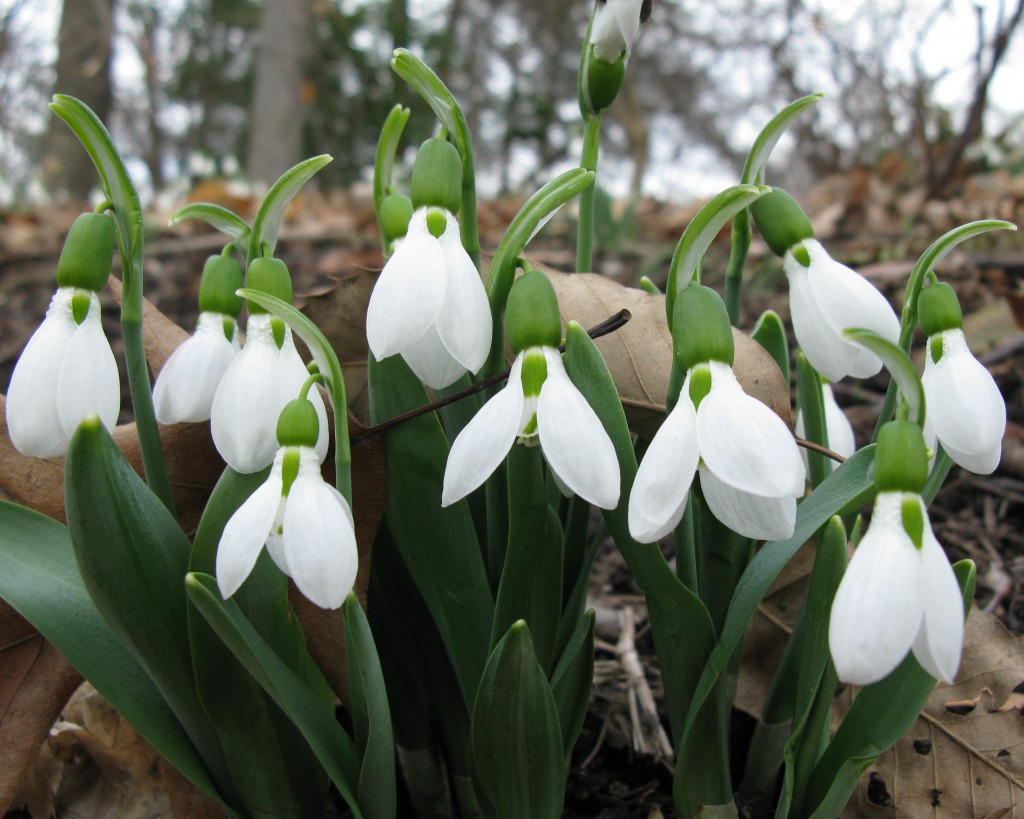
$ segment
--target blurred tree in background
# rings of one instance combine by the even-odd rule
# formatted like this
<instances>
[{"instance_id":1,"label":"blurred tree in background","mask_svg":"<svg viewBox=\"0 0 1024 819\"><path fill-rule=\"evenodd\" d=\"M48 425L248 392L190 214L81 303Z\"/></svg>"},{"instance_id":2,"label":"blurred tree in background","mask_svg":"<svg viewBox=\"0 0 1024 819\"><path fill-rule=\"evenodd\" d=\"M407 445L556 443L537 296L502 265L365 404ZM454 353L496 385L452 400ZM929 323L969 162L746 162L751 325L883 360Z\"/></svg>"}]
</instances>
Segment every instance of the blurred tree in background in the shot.
<instances>
[{"instance_id":1,"label":"blurred tree in background","mask_svg":"<svg viewBox=\"0 0 1024 819\"><path fill-rule=\"evenodd\" d=\"M51 126L43 104L53 90L83 97L107 119L127 152L148 171L151 191L193 184L200 176L240 174L265 182L304 156L327 152L336 157L322 181L341 186L366 178L381 120L395 103L420 106L394 78L388 64L393 48L404 45L423 55L462 101L477 142L479 175L491 193L519 188L577 162L576 67L591 0L117 0L9 0L0 2L0 165L8 201L22 199L40 170L47 190L81 196L88 181L74 180L77 161L64 168L59 125ZM993 112L990 91L998 69L1024 74L1018 30L1024 0L848 0L723 0L714 4L659 0L638 44L623 91L609 113L604 166L618 169L618 189L637 193L660 181L659 193L686 199L687 190L666 190L664 167L688 157L691 165L737 172L755 130L786 101L822 89L830 98L799 122L787 183L887 161L910 183L942 195L965 162L1007 163L1021 136L1021 110ZM960 20L960 55L937 61L935 31ZM427 137L430 117L413 116L406 136L412 145ZM957 99L937 92L953 74L962 78Z\"/></svg>"}]
</instances>

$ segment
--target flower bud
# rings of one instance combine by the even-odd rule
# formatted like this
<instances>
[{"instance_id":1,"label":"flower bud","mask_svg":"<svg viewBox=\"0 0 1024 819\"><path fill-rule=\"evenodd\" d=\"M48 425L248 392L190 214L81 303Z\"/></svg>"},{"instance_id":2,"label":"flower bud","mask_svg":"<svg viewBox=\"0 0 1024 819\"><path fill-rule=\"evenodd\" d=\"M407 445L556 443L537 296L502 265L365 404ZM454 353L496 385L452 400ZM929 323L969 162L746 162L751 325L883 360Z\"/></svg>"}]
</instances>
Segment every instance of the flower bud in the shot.
<instances>
[{"instance_id":1,"label":"flower bud","mask_svg":"<svg viewBox=\"0 0 1024 819\"><path fill-rule=\"evenodd\" d=\"M243 278L241 267L232 256L214 255L206 260L202 274L199 295L199 308L201 312L216 313L237 318L243 305L243 301L235 292L242 286Z\"/></svg>"},{"instance_id":2,"label":"flower bud","mask_svg":"<svg viewBox=\"0 0 1024 819\"><path fill-rule=\"evenodd\" d=\"M751 205L750 209L759 230L765 240L776 255L782 257L793 248L794 257L805 267L809 266L810 259L806 252L801 255L795 248L801 241L814 238L813 229L806 215L792 196L778 188L774 188L771 192L761 197Z\"/></svg>"},{"instance_id":3,"label":"flower bud","mask_svg":"<svg viewBox=\"0 0 1024 819\"><path fill-rule=\"evenodd\" d=\"M104 287L110 274L112 258L115 244L115 229L113 221L109 216L97 213L87 213L79 216L72 225L58 262L57 271L57 282L59 287L72 287L98 292Z\"/></svg>"},{"instance_id":4,"label":"flower bud","mask_svg":"<svg viewBox=\"0 0 1024 819\"><path fill-rule=\"evenodd\" d=\"M963 319L962 312L955 290L947 283L934 283L921 290L918 303L918 309L922 331L928 336L933 336L948 330L959 329L963 328Z\"/></svg>"},{"instance_id":5,"label":"flower bud","mask_svg":"<svg viewBox=\"0 0 1024 819\"><path fill-rule=\"evenodd\" d=\"M280 446L315 447L319 436L319 422L317 412L312 402L304 398L297 398L288 402L280 413L276 429L276 434Z\"/></svg>"},{"instance_id":6,"label":"flower bud","mask_svg":"<svg viewBox=\"0 0 1024 819\"><path fill-rule=\"evenodd\" d=\"M515 281L510 291L507 307L508 340L512 350L517 354L531 347L558 347L561 341L561 321L554 289L546 275L539 271L531 270Z\"/></svg>"},{"instance_id":7,"label":"flower bud","mask_svg":"<svg viewBox=\"0 0 1024 819\"><path fill-rule=\"evenodd\" d=\"M676 298L672 316L674 348L676 359L681 369L685 372L701 362L719 361L732 366L734 359L734 342L726 308L720 296L712 289L701 285L691 284L682 290Z\"/></svg>"},{"instance_id":8,"label":"flower bud","mask_svg":"<svg viewBox=\"0 0 1024 819\"><path fill-rule=\"evenodd\" d=\"M891 421L883 426L878 437L878 445L875 463L875 482L879 492L895 491L919 494L924 488L928 474L928 454L921 428L915 423L908 421Z\"/></svg>"},{"instance_id":9,"label":"flower bud","mask_svg":"<svg viewBox=\"0 0 1024 819\"><path fill-rule=\"evenodd\" d=\"M461 204L462 162L457 149L444 139L432 138L424 142L417 155L414 165L411 180L411 198L414 209L434 206L442 208L453 214L457 214Z\"/></svg>"},{"instance_id":10,"label":"flower bud","mask_svg":"<svg viewBox=\"0 0 1024 819\"><path fill-rule=\"evenodd\" d=\"M282 260L271 257L261 257L252 261L247 270L245 283L247 288L260 291L276 297L287 303L291 302L293 294L291 277L286 265ZM250 315L266 313L265 309L250 301L248 307Z\"/></svg>"},{"instance_id":11,"label":"flower bud","mask_svg":"<svg viewBox=\"0 0 1024 819\"><path fill-rule=\"evenodd\" d=\"M391 193L382 200L379 216L380 228L386 245L390 248L393 242L405 236L413 213L413 206L410 198L400 194Z\"/></svg>"},{"instance_id":12,"label":"flower bud","mask_svg":"<svg viewBox=\"0 0 1024 819\"><path fill-rule=\"evenodd\" d=\"M597 114L609 107L614 101L621 87L625 75L626 61L621 58L611 63L606 62L592 55L586 62L586 74L581 89L582 94L581 105L586 113Z\"/></svg>"}]
</instances>

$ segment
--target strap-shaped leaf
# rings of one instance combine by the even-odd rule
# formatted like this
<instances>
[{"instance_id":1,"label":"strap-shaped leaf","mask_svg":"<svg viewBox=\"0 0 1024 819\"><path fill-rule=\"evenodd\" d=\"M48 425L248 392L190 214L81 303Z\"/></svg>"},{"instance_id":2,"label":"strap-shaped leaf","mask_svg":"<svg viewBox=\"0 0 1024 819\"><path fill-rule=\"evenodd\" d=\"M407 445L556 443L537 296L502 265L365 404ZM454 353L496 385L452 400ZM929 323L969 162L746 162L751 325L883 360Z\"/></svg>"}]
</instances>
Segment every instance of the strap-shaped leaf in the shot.
<instances>
[{"instance_id":1,"label":"strap-shaped leaf","mask_svg":"<svg viewBox=\"0 0 1024 819\"><path fill-rule=\"evenodd\" d=\"M561 815L565 784L562 741L557 708L546 676L537 662L529 628L524 621L512 625L489 658L474 705L472 723L472 744L475 769L482 788L495 810L498 819L556 819Z\"/></svg>"},{"instance_id":2,"label":"strap-shaped leaf","mask_svg":"<svg viewBox=\"0 0 1024 819\"><path fill-rule=\"evenodd\" d=\"M288 204L304 185L320 170L333 160L329 155L322 155L305 160L284 173L269 190L256 215L249 238L248 253L248 262L263 255L272 255L276 246L281 219Z\"/></svg>"},{"instance_id":3,"label":"strap-shaped leaf","mask_svg":"<svg viewBox=\"0 0 1024 819\"><path fill-rule=\"evenodd\" d=\"M551 678L551 686L559 717L566 765L568 766L572 751L581 731L586 716L593 681L595 612L592 608L586 612L580 620Z\"/></svg>"},{"instance_id":4,"label":"strap-shaped leaf","mask_svg":"<svg viewBox=\"0 0 1024 819\"><path fill-rule=\"evenodd\" d=\"M842 332L849 339L863 346L880 357L892 376L907 403L909 412L909 419L923 427L926 412L925 395L920 377L908 354L900 347L870 330L858 328L848 328Z\"/></svg>"},{"instance_id":5,"label":"strap-shaped leaf","mask_svg":"<svg viewBox=\"0 0 1024 819\"><path fill-rule=\"evenodd\" d=\"M761 184L763 180L763 170L774 148L793 120L806 109L823 99L825 95L821 93L816 93L801 98L789 104L770 120L755 139L745 163L741 179L744 184Z\"/></svg>"},{"instance_id":6,"label":"strap-shaped leaf","mask_svg":"<svg viewBox=\"0 0 1024 819\"><path fill-rule=\"evenodd\" d=\"M799 352L797 358L797 389L800 411L804 427L804 434L807 440L827 447L829 443L825 416L823 387L820 376L803 353ZM814 489L831 473L831 465L821 453L813 451L806 451L810 484Z\"/></svg>"},{"instance_id":7,"label":"strap-shaped leaf","mask_svg":"<svg viewBox=\"0 0 1024 819\"><path fill-rule=\"evenodd\" d=\"M224 601L219 597L215 577L200 573L189 573L184 582L189 599L222 639L224 643L297 726L357 819L365 816L356 797L359 772L358 753L351 739L334 719L326 718L319 697L290 670L260 636L232 600Z\"/></svg>"},{"instance_id":8,"label":"strap-shaped leaf","mask_svg":"<svg viewBox=\"0 0 1024 819\"><path fill-rule=\"evenodd\" d=\"M238 243L241 248L246 249L249 243L250 227L243 219L232 211L222 206L210 203L190 203L176 211L169 220L169 225L173 226L187 219L200 219L228 236L234 242Z\"/></svg>"},{"instance_id":9,"label":"strap-shaped leaf","mask_svg":"<svg viewBox=\"0 0 1024 819\"><path fill-rule=\"evenodd\" d=\"M392 182L394 162L400 140L406 124L410 115L410 109L404 108L400 105L396 105L389 113L382 127L375 154L374 177L374 197L375 209L379 216L382 203Z\"/></svg>"},{"instance_id":10,"label":"strap-shaped leaf","mask_svg":"<svg viewBox=\"0 0 1024 819\"><path fill-rule=\"evenodd\" d=\"M80 577L69 534L65 526L40 514L5 501L0 501L0 595L49 640L140 734L200 790L218 800L230 816L237 816L221 797L211 777L187 735L160 692L138 660L97 611Z\"/></svg>"},{"instance_id":11,"label":"strap-shaped leaf","mask_svg":"<svg viewBox=\"0 0 1024 819\"><path fill-rule=\"evenodd\" d=\"M788 384L790 376L789 365L789 349L786 331L781 319L777 313L771 310L766 310L759 318L750 333L751 337L756 341L768 352L779 367L783 376L783 383Z\"/></svg>"}]
</instances>

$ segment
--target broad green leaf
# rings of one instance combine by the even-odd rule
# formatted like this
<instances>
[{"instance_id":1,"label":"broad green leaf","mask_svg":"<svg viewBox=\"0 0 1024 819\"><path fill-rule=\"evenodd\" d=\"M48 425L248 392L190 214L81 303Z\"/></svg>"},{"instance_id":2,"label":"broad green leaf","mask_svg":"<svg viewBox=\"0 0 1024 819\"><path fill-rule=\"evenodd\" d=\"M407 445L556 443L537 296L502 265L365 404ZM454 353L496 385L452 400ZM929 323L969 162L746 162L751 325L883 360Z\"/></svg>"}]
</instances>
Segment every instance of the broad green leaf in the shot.
<instances>
[{"instance_id":1,"label":"broad green leaf","mask_svg":"<svg viewBox=\"0 0 1024 819\"><path fill-rule=\"evenodd\" d=\"M906 352L899 346L883 338L873 331L857 328L849 328L842 331L845 337L863 346L880 357L892 376L907 403L909 411L909 419L923 427L926 412L925 395L920 377L913 363Z\"/></svg>"},{"instance_id":2,"label":"broad green leaf","mask_svg":"<svg viewBox=\"0 0 1024 819\"><path fill-rule=\"evenodd\" d=\"M588 708L593 680L595 611L591 609L580 618L576 629L569 641L551 677L551 687L559 717L566 766L568 766L573 748L581 732Z\"/></svg>"},{"instance_id":3,"label":"broad green leaf","mask_svg":"<svg viewBox=\"0 0 1024 819\"><path fill-rule=\"evenodd\" d=\"M169 225L173 226L186 219L200 219L226 235L243 250L248 248L250 233L250 227L243 219L232 211L222 206L209 203L191 203L177 210L170 218Z\"/></svg>"},{"instance_id":4,"label":"broad green leaf","mask_svg":"<svg viewBox=\"0 0 1024 819\"><path fill-rule=\"evenodd\" d=\"M441 508L442 481L449 450L448 442L434 412L401 423L386 432L384 442L388 471L386 518L388 527L404 563L430 611L455 670L467 706L472 703L486 660L494 605L473 523L466 503L461 501L447 508ZM368 368L372 420L375 425L429 402L423 386L399 355L378 362L370 355Z\"/></svg>"},{"instance_id":5,"label":"broad green leaf","mask_svg":"<svg viewBox=\"0 0 1024 819\"><path fill-rule=\"evenodd\" d=\"M97 611L79 574L69 533L64 526L40 514L5 501L0 501L0 595L50 641L123 717L174 766L203 792L217 799L230 815L236 815L225 802L190 740L160 692L138 660Z\"/></svg>"},{"instance_id":6,"label":"broad green leaf","mask_svg":"<svg viewBox=\"0 0 1024 819\"><path fill-rule=\"evenodd\" d=\"M82 580L99 612L136 656L172 708L223 791L229 778L217 735L200 702L195 684L187 622L187 603L182 583L188 568L190 545L173 516L134 471L96 416L89 416L82 422L70 441L66 462L65 492L70 534Z\"/></svg>"},{"instance_id":7,"label":"broad green leaf","mask_svg":"<svg viewBox=\"0 0 1024 819\"><path fill-rule=\"evenodd\" d=\"M672 310L677 292L688 284L711 243L728 221L770 191L770 187L751 185L737 185L722 191L702 207L687 226L676 247L671 260L666 289L666 313L671 327Z\"/></svg>"},{"instance_id":8,"label":"broad green leaf","mask_svg":"<svg viewBox=\"0 0 1024 819\"><path fill-rule=\"evenodd\" d=\"M773 117L756 138L746 160L741 179L744 184L761 184L763 180L763 170L774 148L792 121L803 111L824 98L824 93L815 93L801 98L789 104Z\"/></svg>"},{"instance_id":9,"label":"broad green leaf","mask_svg":"<svg viewBox=\"0 0 1024 819\"><path fill-rule=\"evenodd\" d=\"M562 741L557 708L546 676L537 662L529 628L525 622L519 621L512 626L491 654L484 672L473 710L472 741L474 764L481 787L495 809L498 819L556 819L561 815L565 785Z\"/></svg>"},{"instance_id":10,"label":"broad green leaf","mask_svg":"<svg viewBox=\"0 0 1024 819\"><path fill-rule=\"evenodd\" d=\"M362 755L358 787L359 800L368 819L393 819L396 814L397 784L395 766L395 751L390 712L384 677L369 624L354 592L351 592L342 607L345 621L346 653L349 669L353 719L356 730L356 739Z\"/></svg>"},{"instance_id":11,"label":"broad green leaf","mask_svg":"<svg viewBox=\"0 0 1024 819\"><path fill-rule=\"evenodd\" d=\"M396 105L389 113L382 127L375 154L374 179L374 197L375 211L379 214L382 203L392 182L394 162L403 131L411 113L409 109Z\"/></svg>"},{"instance_id":12,"label":"broad green leaf","mask_svg":"<svg viewBox=\"0 0 1024 819\"><path fill-rule=\"evenodd\" d=\"M359 768L358 753L351 739L334 719L326 716L320 698L290 670L260 636L232 600L225 601L220 598L214 577L200 573L189 573L184 583L190 600L220 636L224 643L296 725L357 819L365 816L356 797Z\"/></svg>"},{"instance_id":13,"label":"broad green leaf","mask_svg":"<svg viewBox=\"0 0 1024 819\"><path fill-rule=\"evenodd\" d=\"M257 213L249 236L248 257L249 262L261 256L273 254L276 245L281 219L288 204L304 185L320 170L332 161L332 156L322 155L305 160L284 173L274 184L268 192Z\"/></svg>"},{"instance_id":14,"label":"broad green leaf","mask_svg":"<svg viewBox=\"0 0 1024 819\"><path fill-rule=\"evenodd\" d=\"M756 341L768 352L779 367L783 375L784 383L788 384L790 379L789 362L789 349L786 331L781 319L777 313L771 310L766 310L759 318L750 333L751 337Z\"/></svg>"}]
</instances>

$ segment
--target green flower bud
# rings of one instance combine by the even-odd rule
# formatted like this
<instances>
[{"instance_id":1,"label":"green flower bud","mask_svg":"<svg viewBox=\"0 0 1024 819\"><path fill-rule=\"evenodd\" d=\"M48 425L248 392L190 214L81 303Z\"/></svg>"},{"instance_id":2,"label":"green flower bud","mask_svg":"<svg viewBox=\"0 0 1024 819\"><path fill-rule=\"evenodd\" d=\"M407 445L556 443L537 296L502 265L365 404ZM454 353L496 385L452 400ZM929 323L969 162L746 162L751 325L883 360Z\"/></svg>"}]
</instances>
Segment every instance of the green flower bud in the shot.
<instances>
[{"instance_id":1,"label":"green flower bud","mask_svg":"<svg viewBox=\"0 0 1024 819\"><path fill-rule=\"evenodd\" d=\"M315 447L319 434L319 422L316 410L312 402L304 398L298 398L288 402L279 415L276 432L280 446Z\"/></svg>"},{"instance_id":2,"label":"green flower bud","mask_svg":"<svg viewBox=\"0 0 1024 819\"><path fill-rule=\"evenodd\" d=\"M950 285L945 283L934 283L921 290L918 303L918 310L922 331L929 337L948 330L963 328L963 314L956 293Z\"/></svg>"},{"instance_id":3,"label":"green flower bud","mask_svg":"<svg viewBox=\"0 0 1024 819\"><path fill-rule=\"evenodd\" d=\"M239 263L231 256L213 255L206 260L202 274L199 295L199 307L201 312L209 312L238 317L244 302L235 292L242 286L243 276Z\"/></svg>"},{"instance_id":4,"label":"green flower bud","mask_svg":"<svg viewBox=\"0 0 1024 819\"><path fill-rule=\"evenodd\" d=\"M675 356L680 368L685 372L701 362L720 361L732 366L734 359L734 340L725 304L717 292L705 286L692 284L682 290L676 297L672 318L672 329Z\"/></svg>"},{"instance_id":5,"label":"green flower bud","mask_svg":"<svg viewBox=\"0 0 1024 819\"><path fill-rule=\"evenodd\" d=\"M413 213L413 206L410 198L400 194L388 194L382 201L379 216L380 228L386 243L389 247L396 240L406 236L409 222Z\"/></svg>"},{"instance_id":6,"label":"green flower bud","mask_svg":"<svg viewBox=\"0 0 1024 819\"><path fill-rule=\"evenodd\" d=\"M293 295L291 276L285 263L279 259L271 257L262 257L254 260L250 263L246 275L246 287L273 295L285 302L290 303ZM249 302L248 307L250 315L268 312L254 302Z\"/></svg>"},{"instance_id":7,"label":"green flower bud","mask_svg":"<svg viewBox=\"0 0 1024 819\"><path fill-rule=\"evenodd\" d=\"M456 148L444 139L432 138L424 142L417 155L414 165L411 180L411 200L414 208L437 206L453 214L457 214L461 204L462 168L461 158Z\"/></svg>"},{"instance_id":8,"label":"green flower bud","mask_svg":"<svg viewBox=\"0 0 1024 819\"><path fill-rule=\"evenodd\" d=\"M58 262L57 271L57 282L59 287L73 287L98 292L106 285L110 272L115 243L115 228L112 218L104 214L89 213L78 216L70 230Z\"/></svg>"},{"instance_id":9,"label":"green flower bud","mask_svg":"<svg viewBox=\"0 0 1024 819\"><path fill-rule=\"evenodd\" d=\"M774 253L780 257L804 240L813 238L814 234L809 219L791 195L778 188L774 188L771 192L761 197L751 205L750 210L761 234ZM806 261L797 256L797 260L806 266L809 264L809 256Z\"/></svg>"},{"instance_id":10,"label":"green flower bud","mask_svg":"<svg viewBox=\"0 0 1024 819\"><path fill-rule=\"evenodd\" d=\"M882 427L878 437L878 445L875 463L875 482L879 492L890 491L920 493L924 488L928 474L928 460L927 449L921 428L912 421L890 421Z\"/></svg>"},{"instance_id":11,"label":"green flower bud","mask_svg":"<svg viewBox=\"0 0 1024 819\"><path fill-rule=\"evenodd\" d=\"M531 347L543 346L558 347L561 341L561 321L554 289L546 275L536 270L531 270L515 281L510 291L507 306L507 320L508 340L512 350L517 354Z\"/></svg>"},{"instance_id":12,"label":"green flower bud","mask_svg":"<svg viewBox=\"0 0 1024 819\"><path fill-rule=\"evenodd\" d=\"M586 72L585 83L583 91L585 96L584 105L586 111L593 114L597 114L609 107L615 100L620 89L625 75L626 65L625 60L621 58L613 63L607 63L592 54L586 63Z\"/></svg>"}]
</instances>

